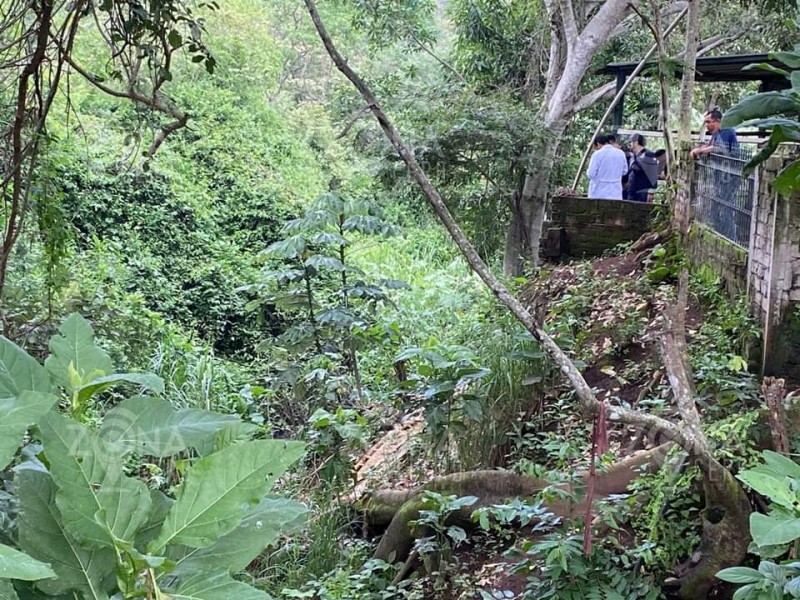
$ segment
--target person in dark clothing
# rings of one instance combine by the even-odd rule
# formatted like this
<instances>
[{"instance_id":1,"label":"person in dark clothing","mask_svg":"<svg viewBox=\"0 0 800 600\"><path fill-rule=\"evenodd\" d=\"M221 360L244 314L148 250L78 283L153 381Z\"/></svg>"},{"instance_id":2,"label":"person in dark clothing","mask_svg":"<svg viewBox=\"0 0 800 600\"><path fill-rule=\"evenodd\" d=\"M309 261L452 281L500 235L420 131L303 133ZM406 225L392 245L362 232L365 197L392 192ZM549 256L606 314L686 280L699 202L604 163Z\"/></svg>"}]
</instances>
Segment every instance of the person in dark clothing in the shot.
<instances>
[{"instance_id":1,"label":"person in dark clothing","mask_svg":"<svg viewBox=\"0 0 800 600\"><path fill-rule=\"evenodd\" d=\"M704 123L707 130L711 135L711 139L709 143L691 150L690 154L692 158L696 158L701 155L714 153L728 155L734 154L738 151L739 143L734 129L722 129L721 126L722 113L717 109L713 109L708 111L705 115Z\"/></svg>"},{"instance_id":2,"label":"person in dark clothing","mask_svg":"<svg viewBox=\"0 0 800 600\"><path fill-rule=\"evenodd\" d=\"M721 129L722 112L713 108L705 114L704 124L711 137L708 143L691 150L690 155L695 159L706 156L705 162L713 174L710 181L706 181L706 189L702 192L712 199L711 204L705 208L709 213L707 217L713 229L728 239L738 239L737 194L741 180L741 164L736 159L740 157L738 140L734 129Z\"/></svg>"},{"instance_id":3,"label":"person in dark clothing","mask_svg":"<svg viewBox=\"0 0 800 600\"><path fill-rule=\"evenodd\" d=\"M628 187L626 199L636 201L644 202L648 200L649 191L657 185L657 175L658 165L655 156L646 150L644 136L640 134L634 134L631 139L631 155L628 174Z\"/></svg>"},{"instance_id":4,"label":"person in dark clothing","mask_svg":"<svg viewBox=\"0 0 800 600\"><path fill-rule=\"evenodd\" d=\"M664 179L666 175L667 167L667 153L666 149L659 149L654 152L654 156L658 163L658 179Z\"/></svg>"}]
</instances>

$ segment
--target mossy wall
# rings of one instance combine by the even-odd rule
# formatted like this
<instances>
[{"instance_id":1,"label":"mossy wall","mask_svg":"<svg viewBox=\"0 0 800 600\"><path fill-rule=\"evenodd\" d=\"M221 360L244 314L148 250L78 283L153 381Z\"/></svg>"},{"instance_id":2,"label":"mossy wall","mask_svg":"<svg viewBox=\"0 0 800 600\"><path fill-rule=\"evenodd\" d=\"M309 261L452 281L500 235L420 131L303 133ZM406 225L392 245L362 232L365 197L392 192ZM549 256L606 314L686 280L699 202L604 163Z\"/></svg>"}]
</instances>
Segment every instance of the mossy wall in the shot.
<instances>
[{"instance_id":1,"label":"mossy wall","mask_svg":"<svg viewBox=\"0 0 800 600\"><path fill-rule=\"evenodd\" d=\"M748 252L716 233L703 223L694 222L689 232L687 252L693 264L706 266L718 274L724 283L726 289L732 298L747 291Z\"/></svg>"},{"instance_id":2,"label":"mossy wall","mask_svg":"<svg viewBox=\"0 0 800 600\"><path fill-rule=\"evenodd\" d=\"M541 252L543 257L549 260L597 256L619 244L633 241L649 230L652 205L646 203L615 200L594 199L579 197L554 197L551 202L550 220L545 223Z\"/></svg>"}]
</instances>

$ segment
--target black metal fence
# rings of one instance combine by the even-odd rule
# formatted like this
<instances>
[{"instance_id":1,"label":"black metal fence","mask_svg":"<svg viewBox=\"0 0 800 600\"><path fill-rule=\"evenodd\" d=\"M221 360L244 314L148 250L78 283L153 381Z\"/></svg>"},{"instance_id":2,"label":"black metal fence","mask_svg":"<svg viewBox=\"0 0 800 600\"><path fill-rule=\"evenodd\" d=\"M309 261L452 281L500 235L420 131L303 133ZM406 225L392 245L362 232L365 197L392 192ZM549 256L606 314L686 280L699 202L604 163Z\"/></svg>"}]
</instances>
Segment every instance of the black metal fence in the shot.
<instances>
[{"instance_id":1,"label":"black metal fence","mask_svg":"<svg viewBox=\"0 0 800 600\"><path fill-rule=\"evenodd\" d=\"M742 169L752 157L752 150L741 146L729 154L713 153L698 158L695 171L696 181L695 215L698 220L706 224L716 232L744 249L749 249L751 221L756 189L755 175L742 176Z\"/></svg>"}]
</instances>

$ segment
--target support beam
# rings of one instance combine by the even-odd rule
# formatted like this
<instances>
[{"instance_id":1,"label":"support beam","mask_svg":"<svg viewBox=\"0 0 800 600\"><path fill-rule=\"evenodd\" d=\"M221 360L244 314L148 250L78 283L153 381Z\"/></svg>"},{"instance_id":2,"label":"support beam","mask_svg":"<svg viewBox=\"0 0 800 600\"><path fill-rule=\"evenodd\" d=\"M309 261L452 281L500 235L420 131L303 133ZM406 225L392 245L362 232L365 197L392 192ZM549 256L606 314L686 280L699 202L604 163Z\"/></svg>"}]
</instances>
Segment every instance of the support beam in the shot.
<instances>
[{"instance_id":1,"label":"support beam","mask_svg":"<svg viewBox=\"0 0 800 600\"><path fill-rule=\"evenodd\" d=\"M616 134L622 127L624 120L624 91L626 80L626 76L622 73L618 73L616 80L616 94L619 98L614 108L612 130Z\"/></svg>"}]
</instances>

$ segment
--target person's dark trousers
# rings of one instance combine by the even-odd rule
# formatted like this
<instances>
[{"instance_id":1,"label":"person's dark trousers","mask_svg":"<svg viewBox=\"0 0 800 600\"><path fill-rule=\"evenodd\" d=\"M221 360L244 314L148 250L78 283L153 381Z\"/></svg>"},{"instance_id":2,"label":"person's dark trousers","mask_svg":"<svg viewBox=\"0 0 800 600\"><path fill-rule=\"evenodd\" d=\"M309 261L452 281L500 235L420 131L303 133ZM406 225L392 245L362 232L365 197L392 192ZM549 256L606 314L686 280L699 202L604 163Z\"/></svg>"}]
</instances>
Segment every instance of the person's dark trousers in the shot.
<instances>
[{"instance_id":1,"label":"person's dark trousers","mask_svg":"<svg viewBox=\"0 0 800 600\"><path fill-rule=\"evenodd\" d=\"M624 198L625 200L634 201L647 201L648 191L647 189L637 191L629 190L625 190Z\"/></svg>"}]
</instances>

